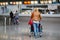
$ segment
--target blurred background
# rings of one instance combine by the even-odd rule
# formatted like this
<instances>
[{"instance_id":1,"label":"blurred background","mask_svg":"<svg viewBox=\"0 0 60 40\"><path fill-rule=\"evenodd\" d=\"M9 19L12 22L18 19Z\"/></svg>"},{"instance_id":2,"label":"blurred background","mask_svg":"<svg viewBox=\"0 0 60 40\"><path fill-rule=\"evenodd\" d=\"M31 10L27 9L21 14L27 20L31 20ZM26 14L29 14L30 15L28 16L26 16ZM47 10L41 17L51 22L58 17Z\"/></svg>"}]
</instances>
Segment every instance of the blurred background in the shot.
<instances>
[{"instance_id":1,"label":"blurred background","mask_svg":"<svg viewBox=\"0 0 60 40\"><path fill-rule=\"evenodd\" d=\"M0 0L0 40L60 40L60 0ZM41 24L43 28L43 33L42 37L40 37L36 39L33 37L35 36L29 37L30 33L30 25L28 25L28 22L30 18L31 14L31 13L35 7L37 7L41 13L42 19ZM11 26L10 16L11 15L9 15L12 10L13 14L15 14L16 10L18 11L19 15L19 24L17 25L12 24Z\"/></svg>"}]
</instances>

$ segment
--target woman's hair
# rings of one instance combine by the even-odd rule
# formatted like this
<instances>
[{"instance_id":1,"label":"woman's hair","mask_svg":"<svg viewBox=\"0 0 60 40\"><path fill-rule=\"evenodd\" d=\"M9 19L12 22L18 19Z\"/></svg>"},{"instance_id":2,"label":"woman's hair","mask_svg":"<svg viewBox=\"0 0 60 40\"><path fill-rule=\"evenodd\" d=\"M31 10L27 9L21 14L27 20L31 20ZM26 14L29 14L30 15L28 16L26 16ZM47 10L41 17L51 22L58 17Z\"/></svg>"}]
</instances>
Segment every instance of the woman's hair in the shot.
<instances>
[{"instance_id":1,"label":"woman's hair","mask_svg":"<svg viewBox=\"0 0 60 40\"><path fill-rule=\"evenodd\" d=\"M38 8L34 8L34 11L38 11Z\"/></svg>"}]
</instances>

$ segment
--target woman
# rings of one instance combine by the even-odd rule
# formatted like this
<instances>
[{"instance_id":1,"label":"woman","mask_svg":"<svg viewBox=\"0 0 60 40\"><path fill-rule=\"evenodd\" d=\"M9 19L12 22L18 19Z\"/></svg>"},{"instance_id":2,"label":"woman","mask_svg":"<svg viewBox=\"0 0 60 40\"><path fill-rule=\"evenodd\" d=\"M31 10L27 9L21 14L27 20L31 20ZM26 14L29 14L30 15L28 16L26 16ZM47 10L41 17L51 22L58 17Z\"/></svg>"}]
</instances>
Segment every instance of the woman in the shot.
<instances>
[{"instance_id":1,"label":"woman","mask_svg":"<svg viewBox=\"0 0 60 40\"><path fill-rule=\"evenodd\" d=\"M19 14L17 10L14 17L15 21L14 19L15 24L20 24L18 23L19 21Z\"/></svg>"},{"instance_id":2,"label":"woman","mask_svg":"<svg viewBox=\"0 0 60 40\"><path fill-rule=\"evenodd\" d=\"M41 16L39 10L38 12L38 7L37 9L36 7L32 13L31 18L33 22L34 32L35 37L38 37L39 32L38 34L39 30L38 27L39 27L39 23L41 19Z\"/></svg>"}]
</instances>

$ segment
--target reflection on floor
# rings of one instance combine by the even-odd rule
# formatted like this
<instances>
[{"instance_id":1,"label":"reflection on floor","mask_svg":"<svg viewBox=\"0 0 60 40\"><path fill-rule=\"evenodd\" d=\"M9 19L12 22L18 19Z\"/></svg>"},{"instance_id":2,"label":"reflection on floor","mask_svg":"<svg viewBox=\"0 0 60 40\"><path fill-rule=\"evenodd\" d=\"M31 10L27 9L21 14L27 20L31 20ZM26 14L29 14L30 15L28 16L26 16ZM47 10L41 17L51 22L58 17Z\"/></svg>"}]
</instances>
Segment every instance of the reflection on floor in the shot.
<instances>
[{"instance_id":1,"label":"reflection on floor","mask_svg":"<svg viewBox=\"0 0 60 40\"><path fill-rule=\"evenodd\" d=\"M6 29L6 33L4 32L5 30L4 26L0 26L0 40L60 40L60 33L58 32L53 31L48 29L44 29L45 27L43 29L43 33L42 37L37 38L37 39L33 37L35 36L29 37L30 33L30 26L26 23L28 22L20 22L20 24L18 25L8 25Z\"/></svg>"}]
</instances>

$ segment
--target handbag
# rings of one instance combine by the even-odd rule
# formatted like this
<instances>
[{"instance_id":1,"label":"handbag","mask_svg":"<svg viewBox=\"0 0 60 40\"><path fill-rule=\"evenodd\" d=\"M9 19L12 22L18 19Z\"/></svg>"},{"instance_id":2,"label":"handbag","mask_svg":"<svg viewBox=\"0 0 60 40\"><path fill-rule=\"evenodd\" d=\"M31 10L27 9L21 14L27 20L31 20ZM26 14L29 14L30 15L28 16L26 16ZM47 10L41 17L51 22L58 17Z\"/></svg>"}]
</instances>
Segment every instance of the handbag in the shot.
<instances>
[{"instance_id":1,"label":"handbag","mask_svg":"<svg viewBox=\"0 0 60 40\"><path fill-rule=\"evenodd\" d=\"M30 19L28 23L30 25L34 24L33 23L32 19Z\"/></svg>"}]
</instances>

